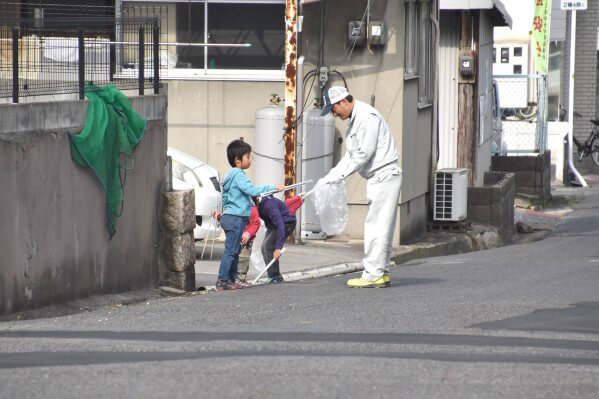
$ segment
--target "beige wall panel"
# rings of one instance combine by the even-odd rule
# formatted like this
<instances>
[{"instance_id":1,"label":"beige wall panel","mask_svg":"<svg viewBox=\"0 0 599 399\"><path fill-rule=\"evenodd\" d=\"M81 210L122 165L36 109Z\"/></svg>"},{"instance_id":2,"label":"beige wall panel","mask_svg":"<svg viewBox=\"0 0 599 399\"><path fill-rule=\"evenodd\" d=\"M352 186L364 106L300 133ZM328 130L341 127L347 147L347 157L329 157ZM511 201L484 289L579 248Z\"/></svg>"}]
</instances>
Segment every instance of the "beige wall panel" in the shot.
<instances>
[{"instance_id":1,"label":"beige wall panel","mask_svg":"<svg viewBox=\"0 0 599 399\"><path fill-rule=\"evenodd\" d=\"M268 105L272 93L283 94L283 82L204 81L190 80L168 80L169 104L168 116L169 130L169 146L175 147L196 157L216 168L222 176L230 169L226 156L226 147L230 141L243 137L249 144L254 145L255 111ZM249 169L248 176L253 177L253 172Z\"/></svg>"}]
</instances>

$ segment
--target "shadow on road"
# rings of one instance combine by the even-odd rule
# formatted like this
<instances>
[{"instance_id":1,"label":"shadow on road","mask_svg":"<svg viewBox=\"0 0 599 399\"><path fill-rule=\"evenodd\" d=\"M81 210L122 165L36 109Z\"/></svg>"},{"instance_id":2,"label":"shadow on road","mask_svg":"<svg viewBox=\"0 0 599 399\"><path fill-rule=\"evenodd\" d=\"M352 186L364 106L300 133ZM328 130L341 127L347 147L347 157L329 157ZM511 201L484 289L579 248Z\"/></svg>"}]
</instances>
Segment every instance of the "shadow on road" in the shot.
<instances>
[{"instance_id":1,"label":"shadow on road","mask_svg":"<svg viewBox=\"0 0 599 399\"><path fill-rule=\"evenodd\" d=\"M482 323L471 326L471 327L489 330L506 330L539 331L567 332L599 334L599 301L593 302L583 302L574 304L570 307L557 309L539 309L525 315L489 322Z\"/></svg>"}]
</instances>

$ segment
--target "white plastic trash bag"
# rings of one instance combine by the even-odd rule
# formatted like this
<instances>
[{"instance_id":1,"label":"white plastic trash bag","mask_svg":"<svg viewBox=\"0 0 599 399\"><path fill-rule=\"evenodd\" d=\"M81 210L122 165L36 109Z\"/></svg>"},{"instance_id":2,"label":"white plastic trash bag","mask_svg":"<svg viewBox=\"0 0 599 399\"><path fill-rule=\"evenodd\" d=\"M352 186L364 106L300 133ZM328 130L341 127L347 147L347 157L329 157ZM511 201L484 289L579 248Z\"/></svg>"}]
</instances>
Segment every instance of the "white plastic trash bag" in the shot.
<instances>
[{"instance_id":1,"label":"white plastic trash bag","mask_svg":"<svg viewBox=\"0 0 599 399\"><path fill-rule=\"evenodd\" d=\"M261 250L262 245L264 241L266 229L265 224L260 218L260 227L253 241L251 254L250 259L250 263L256 270L261 271L265 269L266 267Z\"/></svg>"},{"instance_id":2,"label":"white plastic trash bag","mask_svg":"<svg viewBox=\"0 0 599 399\"><path fill-rule=\"evenodd\" d=\"M344 231L347 224L348 215L347 208L346 191L344 181L331 184L324 184L316 187L310 197L320 221L320 227L328 236L337 235Z\"/></svg>"}]
</instances>

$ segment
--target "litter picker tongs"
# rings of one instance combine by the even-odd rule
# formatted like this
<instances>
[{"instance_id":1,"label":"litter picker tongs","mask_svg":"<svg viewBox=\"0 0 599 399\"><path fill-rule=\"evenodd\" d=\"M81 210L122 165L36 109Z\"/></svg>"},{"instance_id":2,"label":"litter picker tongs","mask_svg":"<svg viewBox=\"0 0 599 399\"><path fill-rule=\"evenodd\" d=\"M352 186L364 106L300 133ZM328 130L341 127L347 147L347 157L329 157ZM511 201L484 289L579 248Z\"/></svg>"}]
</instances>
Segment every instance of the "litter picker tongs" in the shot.
<instances>
[{"instance_id":1,"label":"litter picker tongs","mask_svg":"<svg viewBox=\"0 0 599 399\"><path fill-rule=\"evenodd\" d=\"M293 188L309 184L312 184L313 180L308 180L306 181L297 183L287 186L283 187L282 190L274 190L266 192L260 194L260 198L262 198L270 195L289 190Z\"/></svg>"}]
</instances>

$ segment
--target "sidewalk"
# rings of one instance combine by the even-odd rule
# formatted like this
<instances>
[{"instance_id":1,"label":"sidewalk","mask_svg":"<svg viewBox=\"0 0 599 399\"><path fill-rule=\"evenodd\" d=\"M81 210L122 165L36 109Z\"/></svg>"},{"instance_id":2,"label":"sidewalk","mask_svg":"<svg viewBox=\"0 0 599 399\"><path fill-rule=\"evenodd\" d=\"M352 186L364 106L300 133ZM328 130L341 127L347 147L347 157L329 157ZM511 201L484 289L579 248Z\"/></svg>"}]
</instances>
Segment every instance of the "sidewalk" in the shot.
<instances>
[{"instance_id":1,"label":"sidewalk","mask_svg":"<svg viewBox=\"0 0 599 399\"><path fill-rule=\"evenodd\" d=\"M293 245L285 244L286 249L281 258L280 269L286 280L294 280L288 277L291 273L317 269L328 266L337 265L349 262L360 262L363 252L363 241L328 241L306 241L302 244ZM195 265L196 277L196 287L213 286L216 281L220 262L224 249L224 241L217 239L214 245L214 250L212 260L210 258L211 242L207 243L203 260L201 258L204 242L196 242L196 261ZM248 274L248 280L253 279L258 275L258 271L251 265Z\"/></svg>"},{"instance_id":2,"label":"sidewalk","mask_svg":"<svg viewBox=\"0 0 599 399\"><path fill-rule=\"evenodd\" d=\"M286 250L281 259L280 268L286 281L297 281L320 277L354 272L362 270L363 240L342 241L334 239L325 241L309 240L297 245L286 245ZM453 233L445 232L427 233L416 242L410 245L404 245L393 248L392 264L397 265L415 259L438 256L442 256L487 249L502 246L493 227L472 224L473 231L464 233ZM535 210L517 209L515 213L515 221L525 221L533 227L531 233L517 234L511 244L524 243L542 239L560 223L562 217L568 214L572 209L566 204L583 200L586 192L599 190L599 175L584 176L593 188L586 189L571 187L556 187L552 192L560 205L552 209ZM224 250L224 235L214 243L212 260L210 260L211 242L207 243L203 260L200 256L205 243L196 241L196 288L201 289L211 289L216 282L220 260ZM259 272L250 265L248 280L255 278Z\"/></svg>"}]
</instances>

